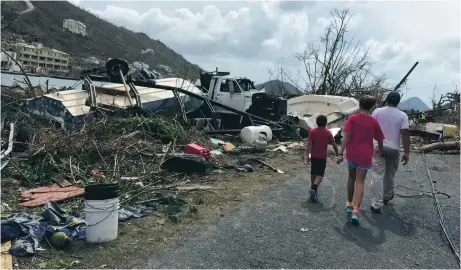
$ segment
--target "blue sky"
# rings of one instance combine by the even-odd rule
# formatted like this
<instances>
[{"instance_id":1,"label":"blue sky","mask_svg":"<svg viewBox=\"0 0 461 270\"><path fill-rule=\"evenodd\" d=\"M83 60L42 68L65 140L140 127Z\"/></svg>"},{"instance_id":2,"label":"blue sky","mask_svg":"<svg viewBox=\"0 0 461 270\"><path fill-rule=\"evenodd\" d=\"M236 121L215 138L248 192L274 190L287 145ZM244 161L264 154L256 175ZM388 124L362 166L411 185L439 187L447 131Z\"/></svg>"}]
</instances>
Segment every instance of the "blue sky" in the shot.
<instances>
[{"instance_id":1,"label":"blue sky","mask_svg":"<svg viewBox=\"0 0 461 270\"><path fill-rule=\"evenodd\" d=\"M350 35L361 42L364 46L370 46L370 57L376 64L372 67L375 74L385 73L391 86L395 85L400 80L416 61L421 62L410 76L404 92L404 98L419 96L425 103L430 104L434 86L437 85L437 94L452 91L460 84L460 1L435 1L431 2L401 1L387 1L363 2L357 1L337 2L253 1L249 2L221 1L172 1L168 2L148 1L71 1L117 25L122 25L131 30L144 32L151 37L160 40L192 62L207 70L214 70L217 66L222 70L230 71L233 76L246 76L259 83L270 79L269 70L282 63L285 68L289 70L293 78L303 75L301 63L294 58L295 53L302 52L307 42L316 43L330 17L330 11L334 8L349 8L354 15L351 22Z\"/></svg>"}]
</instances>

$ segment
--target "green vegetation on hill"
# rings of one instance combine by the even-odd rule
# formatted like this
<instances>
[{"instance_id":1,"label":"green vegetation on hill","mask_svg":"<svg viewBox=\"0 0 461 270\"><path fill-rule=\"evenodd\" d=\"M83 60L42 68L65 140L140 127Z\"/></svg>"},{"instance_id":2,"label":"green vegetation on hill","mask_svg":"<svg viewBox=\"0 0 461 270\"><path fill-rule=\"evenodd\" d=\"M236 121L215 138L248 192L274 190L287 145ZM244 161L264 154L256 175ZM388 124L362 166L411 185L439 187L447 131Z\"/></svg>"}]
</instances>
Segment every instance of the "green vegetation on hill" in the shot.
<instances>
[{"instance_id":1,"label":"green vegetation on hill","mask_svg":"<svg viewBox=\"0 0 461 270\"><path fill-rule=\"evenodd\" d=\"M2 29L2 41L6 39L22 38L27 41L39 41L45 46L57 49L78 57L86 58L92 56L104 61L108 58L121 58L131 62L137 61L147 63L150 67L164 74L158 65L164 65L170 67L173 74L191 79L199 77L200 67L189 62L182 56L175 52L160 41L152 39L143 33L136 33L125 28L116 26L66 1L33 1L34 10L23 15L16 21L7 27ZM63 29L63 19L71 19L79 21L86 25L87 33L86 37L74 34ZM155 54L141 54L140 52L149 48L153 50ZM2 12L5 6L2 0ZM1 18L3 24L5 18Z\"/></svg>"}]
</instances>

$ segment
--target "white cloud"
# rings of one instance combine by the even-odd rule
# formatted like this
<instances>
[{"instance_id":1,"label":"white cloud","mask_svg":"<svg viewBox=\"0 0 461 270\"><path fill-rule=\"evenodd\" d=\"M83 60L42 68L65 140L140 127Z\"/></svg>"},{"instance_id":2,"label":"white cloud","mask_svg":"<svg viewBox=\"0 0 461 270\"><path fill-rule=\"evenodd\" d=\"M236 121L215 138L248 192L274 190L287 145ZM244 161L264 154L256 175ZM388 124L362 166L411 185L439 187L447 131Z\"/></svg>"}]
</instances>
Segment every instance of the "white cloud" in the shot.
<instances>
[{"instance_id":1,"label":"white cloud","mask_svg":"<svg viewBox=\"0 0 461 270\"><path fill-rule=\"evenodd\" d=\"M308 27L309 27L308 19L306 14L291 14L287 15L282 15L279 20L279 23L277 29L271 36L269 39L265 39L261 44L262 46L266 48L272 53L276 52L277 50L290 51L299 51L303 49L307 40Z\"/></svg>"},{"instance_id":2,"label":"white cloud","mask_svg":"<svg viewBox=\"0 0 461 270\"><path fill-rule=\"evenodd\" d=\"M376 62L374 69L376 73L386 73L391 83L397 83L417 60L421 62L410 76L407 84L408 96L421 96L427 104L431 96L433 84L437 84L440 91L452 91L454 82L459 83L460 59L460 5L459 1L417 2L390 2L386 1L370 2L282 2L274 1L252 2L90 2L82 1L80 5L118 25L122 25L131 30L144 32L153 38L160 40L192 62L206 69L213 69L217 66L236 75L249 77L260 82L268 78L268 69L272 67L274 62L282 58L294 75L299 66L292 54L302 51L306 42L317 42L324 29L330 22L331 9L348 7L354 15L349 24L349 34L365 46L370 46L370 59Z\"/></svg>"}]
</instances>

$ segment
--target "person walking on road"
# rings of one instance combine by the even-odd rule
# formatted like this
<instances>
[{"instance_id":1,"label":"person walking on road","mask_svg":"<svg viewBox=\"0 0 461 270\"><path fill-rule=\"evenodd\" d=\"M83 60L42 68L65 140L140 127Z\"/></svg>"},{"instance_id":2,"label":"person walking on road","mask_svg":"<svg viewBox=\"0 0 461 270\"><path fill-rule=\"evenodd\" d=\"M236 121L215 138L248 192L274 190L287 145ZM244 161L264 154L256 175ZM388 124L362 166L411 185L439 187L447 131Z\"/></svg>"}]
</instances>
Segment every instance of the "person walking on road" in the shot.
<instances>
[{"instance_id":1,"label":"person walking on road","mask_svg":"<svg viewBox=\"0 0 461 270\"><path fill-rule=\"evenodd\" d=\"M372 168L372 178L371 183L372 201L371 210L376 213L380 212L383 205L388 203L394 196L394 178L399 165L400 153L400 138L401 136L404 152L401 161L405 166L409 160L409 147L410 143L409 128L409 122L407 114L397 108L401 98L398 92L393 91L389 92L384 102L385 107L375 109L372 115L380 125L385 137L383 144L382 155L375 154L373 157Z\"/></svg>"},{"instance_id":2,"label":"person walking on road","mask_svg":"<svg viewBox=\"0 0 461 270\"><path fill-rule=\"evenodd\" d=\"M319 115L316 119L316 123L318 127L310 130L309 135L306 141L306 153L307 165L311 164L311 188L309 192L311 201L315 203L318 199L318 188L321 182L325 172L327 160L328 145L332 144L333 148L337 157L338 153L338 148L336 144L332 134L330 130L326 129L327 121L327 117L323 115Z\"/></svg>"},{"instance_id":3,"label":"person walking on road","mask_svg":"<svg viewBox=\"0 0 461 270\"><path fill-rule=\"evenodd\" d=\"M359 103L360 109L360 113L351 115L346 122L344 129L345 134L343 138L337 162L339 165L343 160L343 153L346 149L346 157L349 173L347 189L347 203L345 209L347 213L352 213L351 222L355 225L359 225L359 213L364 191L364 183L367 172L371 169L372 163L372 159L374 152L373 140L379 141L377 150L379 154L383 145L384 136L380 126L376 119L370 116L370 111L376 103L376 97L366 95L360 98ZM355 204L352 203L355 195Z\"/></svg>"}]
</instances>

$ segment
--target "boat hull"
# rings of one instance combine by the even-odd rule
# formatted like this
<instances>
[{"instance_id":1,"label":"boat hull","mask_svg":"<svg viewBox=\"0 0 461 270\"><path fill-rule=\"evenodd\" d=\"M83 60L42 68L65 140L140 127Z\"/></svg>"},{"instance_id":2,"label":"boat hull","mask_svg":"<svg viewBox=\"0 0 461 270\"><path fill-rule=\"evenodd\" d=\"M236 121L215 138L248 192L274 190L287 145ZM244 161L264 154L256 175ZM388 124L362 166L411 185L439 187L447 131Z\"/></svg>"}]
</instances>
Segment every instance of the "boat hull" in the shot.
<instances>
[{"instance_id":1,"label":"boat hull","mask_svg":"<svg viewBox=\"0 0 461 270\"><path fill-rule=\"evenodd\" d=\"M316 127L316 118L320 115L325 115L327 118L327 126L332 127L343 127L347 116L359 112L359 103L356 99L347 97L324 95L303 95L305 96L296 97L288 100L288 107L287 111L289 116L295 117L299 119L299 125L304 128L308 129Z\"/></svg>"}]
</instances>

